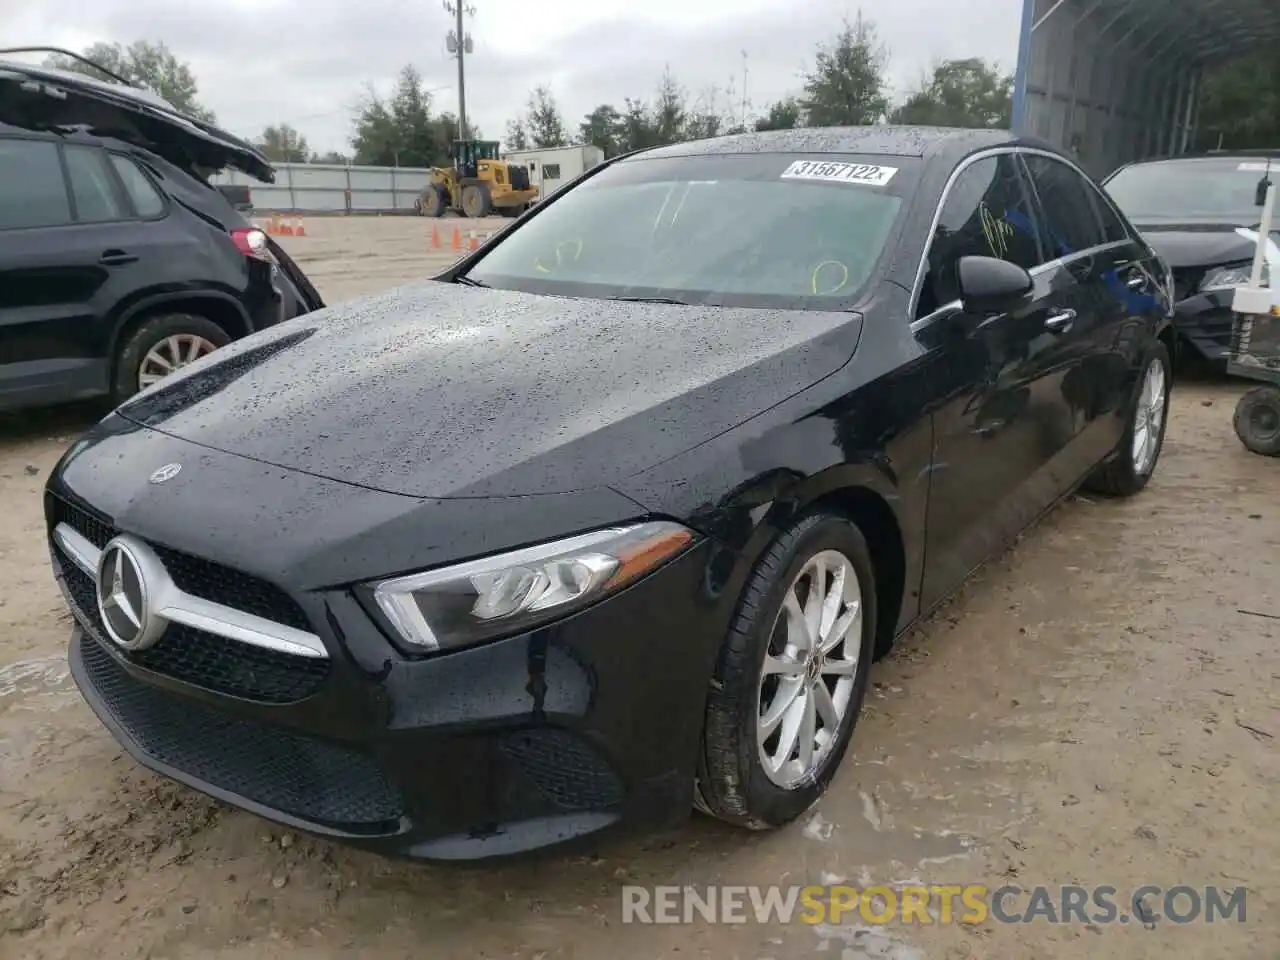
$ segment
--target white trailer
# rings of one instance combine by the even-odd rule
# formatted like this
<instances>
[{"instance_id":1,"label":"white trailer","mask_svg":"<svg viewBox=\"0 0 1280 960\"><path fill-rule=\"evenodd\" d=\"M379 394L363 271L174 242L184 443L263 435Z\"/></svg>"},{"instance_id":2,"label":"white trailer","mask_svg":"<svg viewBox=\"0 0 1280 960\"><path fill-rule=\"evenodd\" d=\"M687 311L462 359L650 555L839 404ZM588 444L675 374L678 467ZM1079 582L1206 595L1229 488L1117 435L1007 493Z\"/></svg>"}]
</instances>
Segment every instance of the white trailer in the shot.
<instances>
[{"instance_id":1,"label":"white trailer","mask_svg":"<svg viewBox=\"0 0 1280 960\"><path fill-rule=\"evenodd\" d=\"M513 164L520 164L528 170L531 185L539 189L538 200L543 199L584 172L604 162L604 152L594 145L575 145L566 147L503 151L503 159Z\"/></svg>"}]
</instances>

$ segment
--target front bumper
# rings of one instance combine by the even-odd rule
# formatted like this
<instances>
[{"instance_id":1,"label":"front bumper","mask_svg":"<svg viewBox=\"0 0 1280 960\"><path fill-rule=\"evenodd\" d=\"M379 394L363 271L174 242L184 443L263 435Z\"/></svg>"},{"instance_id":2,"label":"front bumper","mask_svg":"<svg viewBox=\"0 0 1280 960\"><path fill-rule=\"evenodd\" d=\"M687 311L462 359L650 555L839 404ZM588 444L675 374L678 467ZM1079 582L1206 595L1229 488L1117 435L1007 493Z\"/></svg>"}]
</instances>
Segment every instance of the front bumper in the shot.
<instances>
[{"instance_id":1,"label":"front bumper","mask_svg":"<svg viewBox=\"0 0 1280 960\"><path fill-rule=\"evenodd\" d=\"M443 860L475 860L514 855L563 844L615 827L661 828L689 814L708 663L704 653L710 625L701 596L706 562L706 546L690 551L631 588L554 627L460 652L416 661L389 657L375 679L334 657L324 676L299 679L300 700L263 702L262 690L281 691L265 679L272 669L230 664L174 669L173 661L142 663L110 642L86 600L87 577L71 564L59 569L59 579L77 622L70 646L71 671L86 701L117 739L141 764L203 792L280 823L394 855ZM214 692L207 676L238 673L255 678L254 699ZM338 611L337 632L375 629L354 600ZM215 656L199 650L191 658Z\"/></svg>"},{"instance_id":2,"label":"front bumper","mask_svg":"<svg viewBox=\"0 0 1280 960\"><path fill-rule=\"evenodd\" d=\"M1197 294L1176 302L1174 310L1174 326L1180 338L1206 360L1217 362L1226 360L1230 351L1231 337L1235 316L1232 308L1233 290L1225 290Z\"/></svg>"},{"instance_id":3,"label":"front bumper","mask_svg":"<svg viewBox=\"0 0 1280 960\"><path fill-rule=\"evenodd\" d=\"M114 434L70 454L51 479L45 502L51 531L67 524L99 550L121 530L152 545L175 584L193 596L317 635L328 655L313 659L254 646L171 622L158 644L140 652L126 652L107 638L99 617L94 580L55 539L51 547L54 570L77 624L69 649L73 675L89 705L130 754L151 769L271 820L392 855L451 861L499 858L567 845L617 829L660 829L688 816L708 680L732 606L709 571L714 544L704 540L652 574L594 606L537 631L447 654L412 659L399 652L371 609L345 584L362 580L369 563L397 548L387 531L411 522L380 526L375 519L429 508L431 536L401 536L400 546L413 543L424 567L441 561L433 550L456 549L455 529L487 529L491 551L502 534L533 541L548 534L537 525L563 523L555 510L510 501L454 501L431 506L279 470L210 451L170 484L147 485L146 472L192 448L120 421ZM585 498L568 512L589 525L613 523L612 498ZM125 449L142 477L141 488L121 481L114 452ZM192 502L203 503L201 524L192 525ZM529 518L519 530L509 517Z\"/></svg>"}]
</instances>

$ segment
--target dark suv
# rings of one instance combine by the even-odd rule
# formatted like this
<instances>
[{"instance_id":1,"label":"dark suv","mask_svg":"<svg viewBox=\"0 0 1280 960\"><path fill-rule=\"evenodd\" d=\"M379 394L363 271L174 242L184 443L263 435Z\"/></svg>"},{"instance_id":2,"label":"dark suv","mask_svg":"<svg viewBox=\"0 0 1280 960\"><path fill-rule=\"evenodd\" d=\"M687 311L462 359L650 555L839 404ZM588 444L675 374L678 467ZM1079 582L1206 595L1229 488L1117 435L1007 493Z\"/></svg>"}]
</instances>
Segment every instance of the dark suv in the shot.
<instances>
[{"instance_id":1,"label":"dark suv","mask_svg":"<svg viewBox=\"0 0 1280 960\"><path fill-rule=\"evenodd\" d=\"M0 410L98 396L120 401L175 370L242 336L324 306L317 292L283 251L248 221L208 182L207 174L229 165L269 182L275 173L255 147L183 115L165 101L137 88L96 81L76 74L0 60Z\"/></svg>"}]
</instances>

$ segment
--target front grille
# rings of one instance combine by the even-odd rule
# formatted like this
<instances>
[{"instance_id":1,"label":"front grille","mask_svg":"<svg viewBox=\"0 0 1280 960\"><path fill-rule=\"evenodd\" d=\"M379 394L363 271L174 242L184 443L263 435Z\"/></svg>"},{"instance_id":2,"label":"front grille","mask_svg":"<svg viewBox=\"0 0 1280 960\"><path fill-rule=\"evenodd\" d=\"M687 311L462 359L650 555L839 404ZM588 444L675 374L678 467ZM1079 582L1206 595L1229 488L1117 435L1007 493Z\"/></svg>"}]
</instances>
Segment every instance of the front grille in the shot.
<instances>
[{"instance_id":1,"label":"front grille","mask_svg":"<svg viewBox=\"0 0 1280 960\"><path fill-rule=\"evenodd\" d=\"M502 751L514 761L529 780L546 798L564 810L599 810L617 805L623 798L624 790L614 770L582 739L566 731L554 729L539 729L508 735L501 743Z\"/></svg>"},{"instance_id":2,"label":"front grille","mask_svg":"<svg viewBox=\"0 0 1280 960\"><path fill-rule=\"evenodd\" d=\"M402 797L372 759L360 753L259 722L227 716L200 704L151 687L132 678L96 641L85 637L79 647L85 677L109 713L143 752L156 760L195 779L271 809L315 823L355 832L378 833L393 830L404 809Z\"/></svg>"},{"instance_id":3,"label":"front grille","mask_svg":"<svg viewBox=\"0 0 1280 960\"><path fill-rule=\"evenodd\" d=\"M1180 302L1189 298L1197 292L1204 278L1205 270L1201 268L1192 268L1190 269L1181 269L1173 271L1174 291L1175 302Z\"/></svg>"},{"instance_id":4,"label":"front grille","mask_svg":"<svg viewBox=\"0 0 1280 960\"><path fill-rule=\"evenodd\" d=\"M267 582L228 567L156 544L150 543L176 584L191 595L259 616L277 623L306 631L311 631L308 619L298 604L281 589ZM110 524L82 509L54 498L54 524L65 522L101 550L117 532Z\"/></svg>"},{"instance_id":5,"label":"front grille","mask_svg":"<svg viewBox=\"0 0 1280 960\"><path fill-rule=\"evenodd\" d=\"M329 674L330 662L327 658L302 657L249 645L183 625L171 624L155 645L145 650L121 653L131 664L210 691L256 702L280 704L298 702L316 693ZM309 623L294 602L276 588L247 575L183 553L152 545L178 586L189 593L281 622L276 615L292 607L297 612L290 625L307 631ZM55 546L75 615L90 635L103 643L110 643L99 615L94 581ZM66 522L101 549L116 532L103 520L56 500L55 522ZM271 596L273 591L283 597L288 606ZM201 571L208 572L210 579L199 579Z\"/></svg>"}]
</instances>

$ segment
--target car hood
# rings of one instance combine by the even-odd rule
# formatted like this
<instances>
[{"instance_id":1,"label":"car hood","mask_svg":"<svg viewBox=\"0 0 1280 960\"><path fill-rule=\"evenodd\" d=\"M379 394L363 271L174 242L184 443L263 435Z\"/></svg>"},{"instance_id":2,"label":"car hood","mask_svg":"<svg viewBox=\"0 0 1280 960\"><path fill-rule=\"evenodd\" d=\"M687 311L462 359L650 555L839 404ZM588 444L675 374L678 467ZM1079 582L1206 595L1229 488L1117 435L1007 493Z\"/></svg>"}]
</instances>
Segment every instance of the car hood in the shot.
<instances>
[{"instance_id":1,"label":"car hood","mask_svg":"<svg viewBox=\"0 0 1280 960\"><path fill-rule=\"evenodd\" d=\"M842 368L856 349L862 323L858 314L630 303L551 297L427 281L295 319L231 345L152 387L120 409L122 417L197 444L310 474L398 494L437 498L561 493L614 483L707 441Z\"/></svg>"},{"instance_id":2,"label":"car hood","mask_svg":"<svg viewBox=\"0 0 1280 960\"><path fill-rule=\"evenodd\" d=\"M165 100L145 90L120 84L104 82L67 71L0 60L0 122L31 129L82 128L96 135L113 138L145 148L186 169L196 166L212 169L236 168L263 182L274 182L274 170L265 156L251 144L202 121L187 116Z\"/></svg>"},{"instance_id":3,"label":"car hood","mask_svg":"<svg viewBox=\"0 0 1280 960\"><path fill-rule=\"evenodd\" d=\"M1252 259L1257 240L1256 224L1198 221L1184 222L1136 222L1135 226L1171 269L1205 268Z\"/></svg>"}]
</instances>

